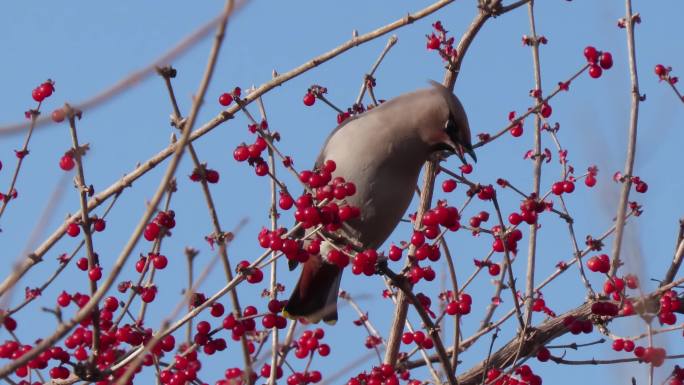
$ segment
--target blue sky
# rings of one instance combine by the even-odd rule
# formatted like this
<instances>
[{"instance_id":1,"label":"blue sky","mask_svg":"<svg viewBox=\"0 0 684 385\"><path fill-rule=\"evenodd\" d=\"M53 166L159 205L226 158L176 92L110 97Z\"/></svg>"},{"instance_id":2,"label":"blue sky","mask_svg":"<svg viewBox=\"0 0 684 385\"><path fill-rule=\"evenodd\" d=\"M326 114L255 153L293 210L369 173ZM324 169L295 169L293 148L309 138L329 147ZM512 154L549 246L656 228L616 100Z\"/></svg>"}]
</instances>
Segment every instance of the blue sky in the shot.
<instances>
[{"instance_id":1,"label":"blue sky","mask_svg":"<svg viewBox=\"0 0 684 385\"><path fill-rule=\"evenodd\" d=\"M81 102L152 61L219 12L220 2L97 2L77 1L66 4L54 2L17 2L0 5L0 49L3 54L3 69L0 73L0 126L23 120L23 111L33 106L30 91L47 78L55 79L57 92L44 104L48 112L65 102ZM624 13L623 2L557 1L537 2L537 31L550 41L541 50L543 89L547 92L586 63L581 52L587 44L613 53L615 67L596 80L583 75L553 101L552 121L561 123L560 139L578 173L595 164L600 169L597 188L590 190L581 185L567 200L580 239L605 232L615 214L618 186L610 180L614 172L623 168L629 107L629 82L624 31L615 26ZM678 160L683 136L684 106L653 73L654 64L672 65L676 76L684 66L684 43L678 38L684 6L676 0L633 2L643 20L635 32L641 90L647 97L640 110L636 173L650 184L648 194L632 196L645 206L645 215L629 225L624 250L628 272L638 273L644 285L655 286L649 279L662 277L672 253L681 207L682 178ZM230 22L226 39L199 121L204 122L219 113L218 95L239 85L244 89L270 80L272 69L282 73L350 39L353 30L367 32L430 4L403 0L369 2L249 2ZM534 85L530 49L521 44L522 35L530 34L526 7L490 21L478 35L467 54L455 91L465 106L474 133L495 132L506 125L509 111L524 112L532 101L527 95ZM87 111L79 125L80 141L91 143L86 166L86 179L100 191L166 146L173 129L167 122L171 110L162 80L152 76L100 108ZM330 99L343 107L355 100L364 73L370 68L389 35L356 48L268 93L264 98L270 126L282 134L281 150L293 156L299 169L311 166L322 143L335 124L335 113L320 103L308 109L300 100L311 83L328 87ZM57 163L71 143L66 125L49 125L36 132L17 187L20 195L0 220L0 240L7 260L0 272L7 275L12 261L25 249L55 187L62 183L65 191L40 240L52 232L66 215L79 209L77 195ZM250 221L230 248L233 260L252 259L261 252L256 242L256 232L268 223L268 182L231 158L235 146L252 138L241 115L195 142L200 158L221 173L221 183L211 186L224 228L231 229L244 217ZM476 12L473 2L458 1L432 15L395 32L399 40L376 73L378 97L386 99L426 85L426 79L441 80L444 66L436 54L425 49L425 35L431 32L430 24L439 19L458 39ZM186 180L193 167L186 156L178 170L179 190L171 204L177 215L178 226L164 247L171 265L158 275L161 298L151 306L148 326L155 327L180 298L185 269L183 247L190 246L200 250L199 269L213 254L203 238L212 231L199 186ZM527 192L532 184L532 166L521 157L532 145L532 120L528 120L522 138L505 137L478 150L478 162L472 177L485 184L503 176ZM107 230L94 239L106 272L155 190L164 168L157 168L128 189L112 211ZM51 305L60 289L87 292L85 276L71 265L42 299L19 315L18 337L27 342L39 337L35 330L51 330L55 321L38 308ZM645 382L646 366L592 367L567 367L535 362L533 366L548 383L569 384L579 379L624 383L632 375ZM363 349L364 332L350 323L356 317L351 309L343 306L339 325L326 330L334 352L317 366L326 376L354 360ZM205 64L211 39L205 39L172 63L180 75L174 81L182 112L188 112ZM547 277L557 262L572 256L565 223L547 214L542 220L537 277ZM342 285L355 296L381 332L387 332L393 309L386 300L379 299L380 279L346 275ZM543 292L548 303L559 314L583 302L583 289L574 268ZM482 258L490 246L490 239L459 232L450 239L461 281L472 272L472 258ZM39 285L55 269L57 255L72 250L77 240L64 238L46 256L46 260L23 280L18 288ZM472 334L493 290L489 277L480 276L473 285L475 303L472 315L465 321L464 333ZM0 186L6 190L15 161L13 150L22 146L22 134L0 139ZM231 344L224 357L206 360L222 364L202 370L202 379L212 384L232 362L239 366L236 344ZM624 357L603 346L568 353L568 359ZM260 287L239 287L243 301L264 308ZM201 290L209 295L225 284L221 269L211 273ZM463 369L483 359L488 338L463 357ZM560 167L555 160L544 167L542 183L547 188L560 177ZM616 321L616 332L631 336L644 330L639 322ZM518 209L518 196L503 190L499 195L506 214ZM122 278L132 279L135 254L146 253L149 243L140 242ZM279 277L289 288L297 276L280 265ZM448 200L459 207L466 196L461 186ZM516 324L508 323L501 335L501 344L512 336ZM431 294L440 289L439 279L418 289ZM488 207L478 201L465 213L466 218ZM584 342L599 339L599 334L558 340ZM392 239L405 238L411 231L403 224ZM665 345L673 354L681 344L672 342ZM510 297L505 296L501 314L511 306ZM369 361L353 371L367 370L376 362ZM542 144L556 153L548 135ZM523 274L525 266L520 260L515 271ZM438 272L446 269L441 261L433 266ZM457 168L458 161L451 158L446 165ZM293 220L284 214L284 225Z\"/></svg>"}]
</instances>

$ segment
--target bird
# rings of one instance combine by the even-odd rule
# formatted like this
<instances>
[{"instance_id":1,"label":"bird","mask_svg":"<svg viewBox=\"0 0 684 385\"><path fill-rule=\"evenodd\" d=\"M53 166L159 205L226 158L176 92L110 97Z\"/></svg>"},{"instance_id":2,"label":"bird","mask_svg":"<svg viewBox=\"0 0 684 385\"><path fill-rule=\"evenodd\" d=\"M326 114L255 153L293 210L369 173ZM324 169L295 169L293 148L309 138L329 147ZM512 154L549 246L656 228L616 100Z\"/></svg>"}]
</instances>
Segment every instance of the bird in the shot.
<instances>
[{"instance_id":1,"label":"bird","mask_svg":"<svg viewBox=\"0 0 684 385\"><path fill-rule=\"evenodd\" d=\"M465 165L467 153L476 163L477 158L472 146L470 129L466 113L460 101L449 89L438 83L431 81L431 86L398 96L341 123L328 137L316 161L314 169L319 168L328 160L333 160L337 165L332 178L340 177L355 184L357 193L346 198L348 204L360 208L360 216L345 223L346 232L361 244L364 249L376 249L381 246L397 226L411 202L422 166L430 157L439 152L457 155ZM282 314L293 319L303 318L312 323L318 323L321 319L328 324L334 324L337 320L337 298L343 271L336 265L328 262L324 258L328 249L323 243L319 255L313 255L304 263L300 276Z\"/></svg>"}]
</instances>

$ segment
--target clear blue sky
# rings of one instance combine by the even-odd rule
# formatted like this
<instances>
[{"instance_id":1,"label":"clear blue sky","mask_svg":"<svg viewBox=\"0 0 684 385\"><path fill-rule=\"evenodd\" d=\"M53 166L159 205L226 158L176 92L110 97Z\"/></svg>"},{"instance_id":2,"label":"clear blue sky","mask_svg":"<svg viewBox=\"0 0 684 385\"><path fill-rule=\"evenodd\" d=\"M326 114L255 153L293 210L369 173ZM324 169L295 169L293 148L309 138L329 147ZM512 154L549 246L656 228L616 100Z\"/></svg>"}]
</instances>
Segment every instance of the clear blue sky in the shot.
<instances>
[{"instance_id":1,"label":"clear blue sky","mask_svg":"<svg viewBox=\"0 0 684 385\"><path fill-rule=\"evenodd\" d=\"M0 50L4 59L0 75L0 126L22 120L24 111L32 106L31 90L47 78L55 79L57 91L46 103L46 112L64 103L82 101L149 63L220 11L221 2L76 2L11 2L0 5ZM588 233L597 236L608 228L615 213L617 186L610 177L623 166L629 107L629 82L624 31L615 26L624 13L623 2L571 1L556 0L537 2L537 31L550 41L541 50L543 88L546 92L584 65L583 48L590 44L613 53L615 66L597 81L583 75L563 94L552 101L554 121L561 122L560 140L570 150L569 159L579 174L594 163L600 169L598 186L592 191L580 186L568 199L580 242ZM657 62L674 66L675 74L684 75L684 49L680 27L684 6L677 0L654 2L636 0L633 8L643 16L636 33L641 92L647 95L640 112L636 173L649 183L649 194L634 196L645 206L645 214L629 227L625 241L626 271L638 273L645 285L656 286L648 279L662 277L673 249L681 206L682 175L679 165L684 107L666 85L659 83L652 69ZM218 95L236 86L246 88L269 80L273 69L282 73L347 40L355 28L362 34L430 4L403 0L368 2L250 2L233 18L199 122L204 122L219 112ZM531 102L527 92L534 87L530 49L521 44L522 35L530 33L525 7L490 21L478 35L465 59L456 91L468 112L472 131L493 133L506 125L508 111L524 112ZM167 145L172 129L167 122L171 111L162 81L153 76L106 105L86 113L79 124L81 141L91 143L86 166L86 180L101 190ZM293 156L300 169L313 163L321 143L335 124L335 114L321 103L307 109L300 100L311 83L328 86L330 99L346 107L356 98L362 77L386 43L387 36L354 49L280 87L264 97L270 126L282 134L282 151ZM251 169L232 160L234 146L252 139L241 116L195 142L201 159L221 173L221 182L212 188L223 226L228 230L245 217L250 221L231 247L233 260L252 259L261 252L255 240L259 228L268 225L268 180L255 177ZM24 249L54 189L64 174L58 167L59 158L71 145L66 125L50 125L35 134L17 187L21 199L12 202L1 221L0 243L4 252L3 276L10 272L12 262ZM400 40L377 72L377 96L386 99L426 85L426 79L442 80L443 66L436 54L425 49L425 36L438 19L458 38L475 14L474 2L458 1L435 14L395 32ZM154 328L178 300L185 281L184 246L199 248L198 269L213 255L203 239L212 231L199 186L186 180L193 166L186 157L178 170L179 190L170 206L176 211L178 226L164 248L171 265L157 276L162 298L152 305L148 325ZM531 162L521 158L532 145L531 119L522 138L505 137L480 149L473 178L487 184L503 176L527 192L531 187ZM106 232L94 239L106 272L155 190L163 168L158 168L128 188L111 214ZM623 366L619 370L600 367L568 367L532 362L547 384L575 384L580 378L591 383L626 383L631 374L646 382L646 366ZM355 360L363 349L364 331L350 323L356 317L351 309L343 306L339 324L326 330L334 352L317 366L326 376ZM548 214L542 217L537 277L547 277L557 262L571 256L571 246L564 223ZM380 280L345 275L342 287L353 294L382 333L387 332L393 306L379 298ZM183 113L188 111L206 61L210 39L206 39L172 64L180 73L174 82ZM27 342L44 335L56 325L39 307L52 305L58 291L55 287L19 316L18 337ZM490 239L461 232L450 238L460 280L471 274L473 258L482 258L490 246ZM574 268L543 292L548 303L559 314L583 302L584 293ZM13 303L25 286L37 286L55 269L57 255L72 250L77 241L65 238L46 255L46 261L21 282ZM0 142L0 186L6 190L23 136L3 136ZM493 289L488 277L480 276L472 288L475 306L464 327L466 337L474 330ZM200 378L213 384L227 367L241 365L232 342L224 357L209 358ZM52 232L66 214L78 210L78 199L68 176L63 197L40 240ZM71 265L54 286L87 292L84 275ZM555 160L543 169L543 185L547 188L561 175L552 141L545 136L543 146L553 150ZM570 359L621 357L605 346L567 353ZM463 369L485 358L487 339L463 357ZM243 303L265 307L258 288L239 288ZM218 268L201 288L211 294L226 282ZM518 197L505 190L499 194L506 214L518 209ZM644 331L640 323L618 322L615 331L629 336ZM281 266L279 273L283 283L290 288L296 276ZM515 323L508 323L498 342L503 343L513 334ZM583 342L599 339L598 334L557 340ZM431 294L440 289L439 280L418 288ZM461 190L448 198L459 207L465 196ZM676 338L666 346L673 353L682 353ZM478 201L464 217L488 207ZM410 234L407 225L400 227L394 239ZM133 263L127 264L124 277L133 278ZM368 370L375 361L369 360L353 371ZM150 246L141 242L130 260ZM505 295L501 314L511 306L509 295ZM527 232L520 253L526 255ZM525 266L519 261L515 270L522 273ZM299 370L304 363L292 359ZM434 269L446 270L441 261Z\"/></svg>"}]
</instances>

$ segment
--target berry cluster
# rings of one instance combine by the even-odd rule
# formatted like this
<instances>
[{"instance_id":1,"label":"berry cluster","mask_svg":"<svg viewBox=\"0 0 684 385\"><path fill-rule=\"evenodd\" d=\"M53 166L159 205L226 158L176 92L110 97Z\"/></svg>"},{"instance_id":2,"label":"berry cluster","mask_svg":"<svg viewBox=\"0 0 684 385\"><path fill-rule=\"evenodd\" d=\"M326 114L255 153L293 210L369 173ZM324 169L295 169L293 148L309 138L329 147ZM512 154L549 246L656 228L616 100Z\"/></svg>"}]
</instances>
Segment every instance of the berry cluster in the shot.
<instances>
[{"instance_id":1,"label":"berry cluster","mask_svg":"<svg viewBox=\"0 0 684 385\"><path fill-rule=\"evenodd\" d=\"M434 341L428 336L423 332L419 330L412 333L408 332L403 333L402 338L401 337L403 343L408 345L414 343L420 347L424 349L431 349L434 345Z\"/></svg>"},{"instance_id":2,"label":"berry cluster","mask_svg":"<svg viewBox=\"0 0 684 385\"><path fill-rule=\"evenodd\" d=\"M233 152L233 156L236 161L241 162L248 161L248 165L254 166L255 174L259 176L266 176L269 172L269 167L265 160L261 156L262 152L268 147L268 145L265 139L261 137L257 137L254 143L249 145L243 144L239 145Z\"/></svg>"},{"instance_id":3,"label":"berry cluster","mask_svg":"<svg viewBox=\"0 0 684 385\"><path fill-rule=\"evenodd\" d=\"M591 46L587 46L584 50L584 55L589 64L589 73L590 77L595 78L601 77L603 70L607 70L613 67L613 62L612 55L608 52L604 52L598 51L595 47Z\"/></svg>"},{"instance_id":4,"label":"berry cluster","mask_svg":"<svg viewBox=\"0 0 684 385\"><path fill-rule=\"evenodd\" d=\"M220 105L225 107L230 105L235 99L239 99L241 95L241 88L239 87L235 87L233 91L229 93L224 93L219 96L218 100Z\"/></svg>"},{"instance_id":5,"label":"berry cluster","mask_svg":"<svg viewBox=\"0 0 684 385\"><path fill-rule=\"evenodd\" d=\"M667 67L661 64L657 64L654 70L655 74L659 77L660 81L667 81L669 84L674 85L678 83L678 77L674 76L671 76L670 73L672 71L672 67L668 66Z\"/></svg>"},{"instance_id":6,"label":"berry cluster","mask_svg":"<svg viewBox=\"0 0 684 385\"><path fill-rule=\"evenodd\" d=\"M35 102L41 103L45 99L49 97L53 94L55 90L54 85L54 81L49 79L37 87L32 91L32 97Z\"/></svg>"},{"instance_id":7,"label":"berry cluster","mask_svg":"<svg viewBox=\"0 0 684 385\"><path fill-rule=\"evenodd\" d=\"M447 297L450 299L446 307L446 313L450 315L465 315L469 314L471 310L472 300L471 296L466 293L460 293L457 299L453 299L453 293L450 292Z\"/></svg>"},{"instance_id":8,"label":"berry cluster","mask_svg":"<svg viewBox=\"0 0 684 385\"><path fill-rule=\"evenodd\" d=\"M168 211L162 211L158 212L155 218L152 222L148 223L143 233L144 238L148 241L154 241L161 235L170 235L169 230L174 228L176 224L175 219L175 213L172 209Z\"/></svg>"},{"instance_id":9,"label":"berry cluster","mask_svg":"<svg viewBox=\"0 0 684 385\"><path fill-rule=\"evenodd\" d=\"M521 365L514 370L514 373L518 378L506 374L496 368L492 368L488 370L485 384L490 385L502 385L517 384L538 385L542 385L542 378L533 372L531 368L527 365Z\"/></svg>"},{"instance_id":10,"label":"berry cluster","mask_svg":"<svg viewBox=\"0 0 684 385\"><path fill-rule=\"evenodd\" d=\"M566 316L563 320L564 327L567 327L571 334L576 335L583 333L588 334L593 331L593 323L589 320L584 320L578 319L572 316Z\"/></svg>"},{"instance_id":11,"label":"berry cluster","mask_svg":"<svg viewBox=\"0 0 684 385\"><path fill-rule=\"evenodd\" d=\"M436 21L432 26L435 32L432 33L426 36L427 40L426 46L428 50L437 50L443 60L452 63L457 59L457 50L453 47L454 41L454 37L447 37L448 30L447 32L440 21Z\"/></svg>"}]
</instances>

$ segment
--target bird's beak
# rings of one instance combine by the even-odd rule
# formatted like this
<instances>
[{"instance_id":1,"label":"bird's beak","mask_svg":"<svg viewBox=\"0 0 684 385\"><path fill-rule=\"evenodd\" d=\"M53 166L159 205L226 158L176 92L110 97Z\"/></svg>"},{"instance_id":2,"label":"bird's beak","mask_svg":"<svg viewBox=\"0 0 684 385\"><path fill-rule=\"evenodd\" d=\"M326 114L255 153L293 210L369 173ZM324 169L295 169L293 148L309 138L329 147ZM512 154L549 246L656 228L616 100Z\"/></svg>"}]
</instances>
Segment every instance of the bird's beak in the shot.
<instances>
[{"instance_id":1,"label":"bird's beak","mask_svg":"<svg viewBox=\"0 0 684 385\"><path fill-rule=\"evenodd\" d=\"M472 158L475 163L477 163L477 157L472 146L473 145L464 145L462 147L468 155Z\"/></svg>"},{"instance_id":2,"label":"bird's beak","mask_svg":"<svg viewBox=\"0 0 684 385\"><path fill-rule=\"evenodd\" d=\"M458 157L464 165L469 163L468 162L465 156L466 154L470 156L475 163L477 162L477 157L472 147L473 146L463 145L459 143L455 146L454 147L454 151L453 151Z\"/></svg>"}]
</instances>

